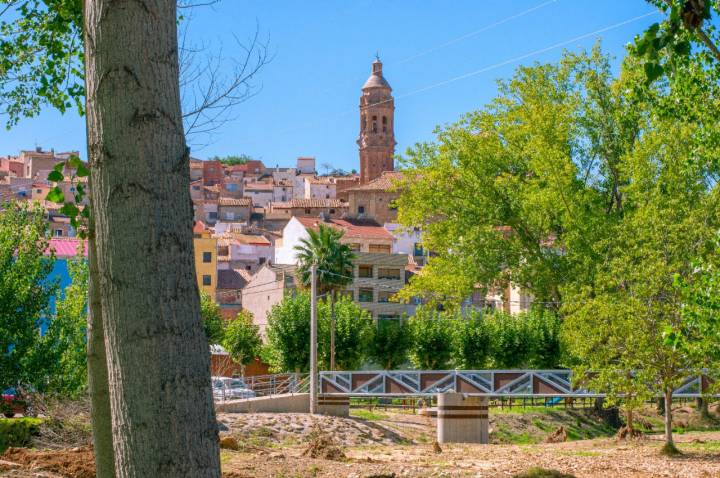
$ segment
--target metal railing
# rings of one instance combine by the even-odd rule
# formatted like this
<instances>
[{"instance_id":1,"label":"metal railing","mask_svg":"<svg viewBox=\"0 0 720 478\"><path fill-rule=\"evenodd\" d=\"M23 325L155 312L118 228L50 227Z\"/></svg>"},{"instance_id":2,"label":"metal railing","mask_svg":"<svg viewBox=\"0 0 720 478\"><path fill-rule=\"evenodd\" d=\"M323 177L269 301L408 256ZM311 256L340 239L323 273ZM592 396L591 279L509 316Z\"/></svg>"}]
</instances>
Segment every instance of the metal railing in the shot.
<instances>
[{"instance_id":1,"label":"metal railing","mask_svg":"<svg viewBox=\"0 0 720 478\"><path fill-rule=\"evenodd\" d=\"M328 395L349 395L355 397L394 397L429 396L446 392L454 392L491 397L514 397L518 398L553 397L601 398L606 395L601 391L595 391L573 384L571 370L381 370L383 371L320 372L320 393ZM708 379L700 374L687 377L675 391L674 398L693 398L703 396L708 390Z\"/></svg>"},{"instance_id":2,"label":"metal railing","mask_svg":"<svg viewBox=\"0 0 720 478\"><path fill-rule=\"evenodd\" d=\"M213 396L216 401L222 401L262 397L266 397L283 394L309 393L309 374L305 373L289 373L287 374L274 374L254 376L248 376L243 378L233 377L215 377L213 381ZM242 383L242 386L236 386Z\"/></svg>"}]
</instances>

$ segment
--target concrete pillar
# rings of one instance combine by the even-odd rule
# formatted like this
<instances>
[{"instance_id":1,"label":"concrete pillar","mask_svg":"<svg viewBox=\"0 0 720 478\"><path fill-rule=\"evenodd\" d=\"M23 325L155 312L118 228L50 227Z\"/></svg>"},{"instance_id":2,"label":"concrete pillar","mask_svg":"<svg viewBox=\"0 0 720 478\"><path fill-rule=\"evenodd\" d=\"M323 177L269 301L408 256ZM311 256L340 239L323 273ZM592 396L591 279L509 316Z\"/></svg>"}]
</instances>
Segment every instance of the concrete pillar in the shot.
<instances>
[{"instance_id":1,"label":"concrete pillar","mask_svg":"<svg viewBox=\"0 0 720 478\"><path fill-rule=\"evenodd\" d=\"M443 393L437 395L437 442L442 443L478 443L485 444L489 443L488 410L488 398L474 396L458 393Z\"/></svg>"},{"instance_id":2,"label":"concrete pillar","mask_svg":"<svg viewBox=\"0 0 720 478\"><path fill-rule=\"evenodd\" d=\"M317 413L319 414L343 417L349 417L349 396L338 396L320 395L318 402Z\"/></svg>"}]
</instances>

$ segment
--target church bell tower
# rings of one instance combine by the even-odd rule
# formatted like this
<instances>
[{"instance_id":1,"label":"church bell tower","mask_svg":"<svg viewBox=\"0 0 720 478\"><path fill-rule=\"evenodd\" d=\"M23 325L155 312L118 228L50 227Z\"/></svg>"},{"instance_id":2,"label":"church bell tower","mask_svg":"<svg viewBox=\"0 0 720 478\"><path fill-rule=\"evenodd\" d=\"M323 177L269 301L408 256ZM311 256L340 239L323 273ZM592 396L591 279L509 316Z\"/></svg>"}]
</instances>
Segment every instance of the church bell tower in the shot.
<instances>
[{"instance_id":1,"label":"church bell tower","mask_svg":"<svg viewBox=\"0 0 720 478\"><path fill-rule=\"evenodd\" d=\"M362 88L362 94L360 98L360 133L357 142L359 147L360 163L360 183L365 184L381 176L384 171L394 171L394 162L393 158L395 146L394 129L394 100L391 93L392 89L383 76L382 69L382 63L378 56L372 64L372 73Z\"/></svg>"}]
</instances>

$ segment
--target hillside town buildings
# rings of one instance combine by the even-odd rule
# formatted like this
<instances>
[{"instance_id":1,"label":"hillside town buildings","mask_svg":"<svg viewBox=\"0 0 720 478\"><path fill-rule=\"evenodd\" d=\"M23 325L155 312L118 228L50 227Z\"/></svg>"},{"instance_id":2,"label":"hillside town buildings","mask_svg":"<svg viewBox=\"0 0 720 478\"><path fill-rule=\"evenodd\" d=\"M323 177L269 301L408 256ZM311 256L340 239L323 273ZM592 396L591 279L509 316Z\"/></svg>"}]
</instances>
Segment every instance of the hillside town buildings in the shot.
<instances>
[{"instance_id":1,"label":"hillside town buildings","mask_svg":"<svg viewBox=\"0 0 720 478\"><path fill-rule=\"evenodd\" d=\"M263 332L270 309L298 287L294 274L298 264L296 247L321 225L344 232L341 241L355 251L351 281L344 292L377 320L396 319L414 313L415 304L396 303L394 297L414 274L421 273L429 254L422 246L422 231L404 229L397 222L398 181L403 175L394 168L395 136L395 109L391 86L383 75L382 61L376 59L360 93L358 148L359 173L319 175L314 156L299 156L292 167L269 167L259 160L248 160L241 164L225 164L220 160L190 159L190 193L194 210L193 240L198 289L206 292L218 302L225 316L232 317L242 308L250 312ZM57 153L38 149L0 158L0 200L16 199L36 201L45 208L51 234L59 239L76 236L69 219L60 213L58 205L45 200L49 191L57 185L71 198L77 183L48 181L47 176L54 166L79 152ZM490 294L479 293L468 299L468 304L497 307L512 313L526 310L533 299L516 287L493 288Z\"/></svg>"}]
</instances>

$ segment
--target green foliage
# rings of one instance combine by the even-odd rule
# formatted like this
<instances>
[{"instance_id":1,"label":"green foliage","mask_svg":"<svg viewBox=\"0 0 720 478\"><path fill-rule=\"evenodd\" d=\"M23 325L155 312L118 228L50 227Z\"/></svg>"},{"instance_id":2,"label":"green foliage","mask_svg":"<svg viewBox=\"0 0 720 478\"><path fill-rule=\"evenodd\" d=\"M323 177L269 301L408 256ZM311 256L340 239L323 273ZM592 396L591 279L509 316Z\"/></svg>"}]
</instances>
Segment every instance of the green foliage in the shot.
<instances>
[{"instance_id":1,"label":"green foliage","mask_svg":"<svg viewBox=\"0 0 720 478\"><path fill-rule=\"evenodd\" d=\"M453 350L453 331L454 323L459 320L448 314L441 313L429 307L420 306L416 311L415 315L409 319L409 326L412 333L412 347L410 353L411 360L416 367L427 370L437 370L446 369L450 366Z\"/></svg>"},{"instance_id":2,"label":"green foliage","mask_svg":"<svg viewBox=\"0 0 720 478\"><path fill-rule=\"evenodd\" d=\"M278 304L274 306L268 316L268 343L271 349L264 352L264 357L270 360L274 369L280 371L307 371L309 367L310 343L310 298L308 293L300 292L292 296L288 295ZM336 322L336 333L335 342L337 367L341 369L356 369L366 360L374 329L370 314L346 297L341 297L335 304ZM329 300L319 300L318 305L318 356L319 366L326 369L329 365L330 305Z\"/></svg>"},{"instance_id":3,"label":"green foliage","mask_svg":"<svg viewBox=\"0 0 720 478\"><path fill-rule=\"evenodd\" d=\"M375 328L369 312L363 309L346 296L341 296L334 305L335 317L335 361L337 370L356 370L364 363L368 356L369 348L374 336ZM319 300L318 309L319 333L318 337L319 345L319 362L324 367L329 367L331 304L331 299Z\"/></svg>"},{"instance_id":4,"label":"green foliage","mask_svg":"<svg viewBox=\"0 0 720 478\"><path fill-rule=\"evenodd\" d=\"M525 316L527 322L526 329L528 331L532 345L531 350L531 356L528 362L528 367L539 369L553 369L561 367L564 357L564 346L562 342L561 333L562 323L557 315L546 311L536 309Z\"/></svg>"},{"instance_id":5,"label":"green foliage","mask_svg":"<svg viewBox=\"0 0 720 478\"><path fill-rule=\"evenodd\" d=\"M6 203L0 218L0 352L0 390L17 385L30 385L41 391L46 388L48 375L55 365L45 360L52 344L40 335L40 324L48 319L49 301L57 289L57 282L48 280L54 261L54 255L44 255L49 245L47 238L47 228L42 209L22 203Z\"/></svg>"},{"instance_id":6,"label":"green foliage","mask_svg":"<svg viewBox=\"0 0 720 478\"><path fill-rule=\"evenodd\" d=\"M46 359L55 366L55 371L50 375L48 387L51 391L60 392L64 395L76 396L85 390L87 386L87 357L86 353L87 337L88 277L88 265L81 249L74 259L68 261L68 267L72 283L64 289L62 297L56 303L56 312L50 323L43 339L48 345L50 349L49 355ZM79 247L85 247L81 241Z\"/></svg>"},{"instance_id":7,"label":"green foliage","mask_svg":"<svg viewBox=\"0 0 720 478\"><path fill-rule=\"evenodd\" d=\"M216 161L220 161L223 165L228 166L240 165L245 164L249 161L254 160L251 156L244 154L238 155L228 155L223 157L215 156L209 159Z\"/></svg>"},{"instance_id":8,"label":"green foliage","mask_svg":"<svg viewBox=\"0 0 720 478\"><path fill-rule=\"evenodd\" d=\"M455 329L454 346L454 361L457 367L463 369L482 369L489 368L490 357L492 352L493 340L492 331L487 322L479 312L473 312L470 316L464 320L459 320L456 325Z\"/></svg>"},{"instance_id":9,"label":"green foliage","mask_svg":"<svg viewBox=\"0 0 720 478\"><path fill-rule=\"evenodd\" d=\"M309 237L300 241L300 245L296 246L298 265L297 273L303 286L309 287L310 285L312 263L317 265L318 294L341 289L352 281L353 271L352 261L355 256L349 246L340 242L345 232L322 224L321 224L317 230L309 229L308 233Z\"/></svg>"},{"instance_id":10,"label":"green foliage","mask_svg":"<svg viewBox=\"0 0 720 478\"><path fill-rule=\"evenodd\" d=\"M382 367L387 370L397 369L407 362L412 344L412 334L408 324L408 320L405 318L398 320L378 320L374 338L371 344L368 356Z\"/></svg>"},{"instance_id":11,"label":"green foliage","mask_svg":"<svg viewBox=\"0 0 720 478\"><path fill-rule=\"evenodd\" d=\"M218 344L222 343L225 331L225 322L222 317L219 306L211 296L204 291L200 291L200 295L201 317L203 321L204 330L209 344Z\"/></svg>"},{"instance_id":12,"label":"green foliage","mask_svg":"<svg viewBox=\"0 0 720 478\"><path fill-rule=\"evenodd\" d=\"M266 356L275 370L280 371L305 371L309 370L310 346L310 298L308 294L299 293L293 296L288 295L279 303L273 306L268 316L268 327L267 331L268 341L271 351Z\"/></svg>"},{"instance_id":13,"label":"green foliage","mask_svg":"<svg viewBox=\"0 0 720 478\"><path fill-rule=\"evenodd\" d=\"M39 426L42 420L34 418L11 418L13 419L0 418L0 454L10 447L29 447L32 443L32 436L39 432Z\"/></svg>"},{"instance_id":14,"label":"green foliage","mask_svg":"<svg viewBox=\"0 0 720 478\"><path fill-rule=\"evenodd\" d=\"M234 320L229 323L225 328L222 340L222 345L234 361L242 365L244 371L244 366L250 363L259 355L262 342L259 333L259 327L253 323L253 319L250 313L245 311L241 311Z\"/></svg>"},{"instance_id":15,"label":"green foliage","mask_svg":"<svg viewBox=\"0 0 720 478\"><path fill-rule=\"evenodd\" d=\"M646 0L668 15L661 22L652 24L643 34L636 37L634 47L630 50L644 62L643 66L648 82L652 82L666 74L670 76L677 74L679 69L690 61L698 61L716 68L720 65L720 51L718 47L720 36L713 24L712 13L720 14L720 4L706 0Z\"/></svg>"},{"instance_id":16,"label":"green foliage","mask_svg":"<svg viewBox=\"0 0 720 478\"><path fill-rule=\"evenodd\" d=\"M57 163L47 177L48 181L57 182L68 180L74 189L73 200L66 200L63 190L58 186L53 187L46 196L47 201L63 205L59 211L70 219L70 224L77 232L79 237L87 239L88 231L89 208L86 204L81 210L79 206L83 201L87 194L85 187L78 179L89 176L89 171L85 165L78 156L73 155L68 160ZM67 167L71 172L69 178L65 178L64 172Z\"/></svg>"},{"instance_id":17,"label":"green foliage","mask_svg":"<svg viewBox=\"0 0 720 478\"><path fill-rule=\"evenodd\" d=\"M6 127L17 124L20 118L37 116L44 105L49 105L63 112L75 107L82 115L84 102L84 68L83 61L82 0L27 0L12 2L6 0L0 8L0 54L0 102L7 117Z\"/></svg>"}]
</instances>

